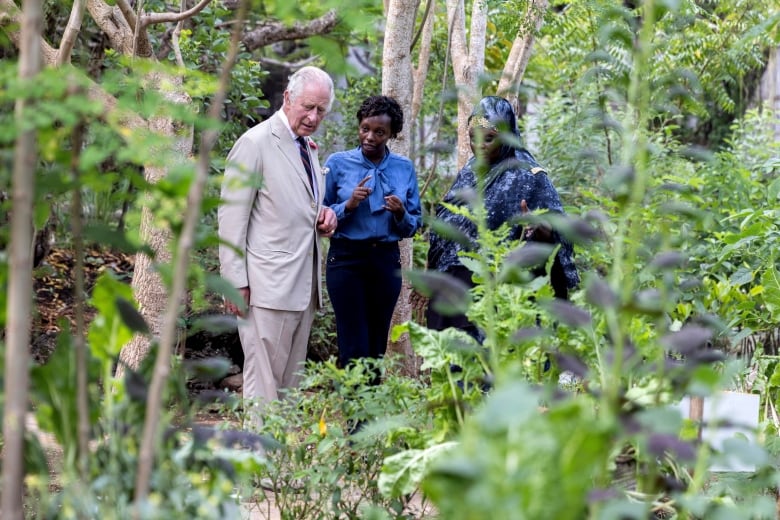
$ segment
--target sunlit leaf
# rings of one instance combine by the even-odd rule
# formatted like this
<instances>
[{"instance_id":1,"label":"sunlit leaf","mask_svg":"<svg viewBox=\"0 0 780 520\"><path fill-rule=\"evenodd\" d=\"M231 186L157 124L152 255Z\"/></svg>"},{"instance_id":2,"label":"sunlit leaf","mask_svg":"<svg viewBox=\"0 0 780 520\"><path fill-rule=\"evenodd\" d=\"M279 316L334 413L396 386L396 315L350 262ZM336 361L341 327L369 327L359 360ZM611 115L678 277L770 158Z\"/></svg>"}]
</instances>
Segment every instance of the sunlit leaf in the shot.
<instances>
[{"instance_id":1,"label":"sunlit leaf","mask_svg":"<svg viewBox=\"0 0 780 520\"><path fill-rule=\"evenodd\" d=\"M132 290L128 284L118 281L110 270L106 270L100 275L92 292L90 303L98 312L94 319L90 323L88 333L88 340L92 354L106 362L112 362L119 353L120 349L132 338L133 332L121 319L115 300L120 297L126 301L132 299Z\"/></svg>"},{"instance_id":2,"label":"sunlit leaf","mask_svg":"<svg viewBox=\"0 0 780 520\"><path fill-rule=\"evenodd\" d=\"M399 497L413 492L419 487L422 480L427 474L430 467L439 460L444 460L457 444L453 442L446 442L437 444L425 450L416 449L403 451L386 457L383 464L382 471L376 483L384 496Z\"/></svg>"}]
</instances>

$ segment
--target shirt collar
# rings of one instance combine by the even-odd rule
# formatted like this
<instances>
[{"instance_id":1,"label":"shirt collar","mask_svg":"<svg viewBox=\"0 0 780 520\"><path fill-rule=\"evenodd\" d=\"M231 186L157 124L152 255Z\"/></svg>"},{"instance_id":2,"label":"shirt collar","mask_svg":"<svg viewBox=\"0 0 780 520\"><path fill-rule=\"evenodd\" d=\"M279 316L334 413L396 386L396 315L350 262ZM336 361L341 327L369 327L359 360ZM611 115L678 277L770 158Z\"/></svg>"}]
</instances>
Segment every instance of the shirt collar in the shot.
<instances>
[{"instance_id":1,"label":"shirt collar","mask_svg":"<svg viewBox=\"0 0 780 520\"><path fill-rule=\"evenodd\" d=\"M371 169L381 170L384 171L391 154L388 146L385 147L385 154L382 160L379 164L375 164L365 156L362 152L361 146L359 144L357 147L357 152L362 161L364 166Z\"/></svg>"},{"instance_id":2,"label":"shirt collar","mask_svg":"<svg viewBox=\"0 0 780 520\"><path fill-rule=\"evenodd\" d=\"M289 121L286 115L283 110L279 109L279 115L284 125L287 129L289 133L293 140L296 140L298 136L292 131Z\"/></svg>"}]
</instances>

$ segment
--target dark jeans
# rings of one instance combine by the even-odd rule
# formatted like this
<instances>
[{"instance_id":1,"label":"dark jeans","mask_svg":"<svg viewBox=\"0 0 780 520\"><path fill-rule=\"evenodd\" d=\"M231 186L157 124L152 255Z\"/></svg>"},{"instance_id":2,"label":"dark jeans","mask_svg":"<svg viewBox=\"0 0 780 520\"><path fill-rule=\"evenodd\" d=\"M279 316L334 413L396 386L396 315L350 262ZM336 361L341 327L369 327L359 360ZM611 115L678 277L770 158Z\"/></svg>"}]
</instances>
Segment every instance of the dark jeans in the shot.
<instances>
[{"instance_id":1,"label":"dark jeans","mask_svg":"<svg viewBox=\"0 0 780 520\"><path fill-rule=\"evenodd\" d=\"M327 261L326 280L329 296L335 312L339 354L339 366L345 367L351 360L364 357L378 358L383 356L386 350L389 329L394 309L401 290L400 255L398 242L355 241L343 239L331 239Z\"/></svg>"}]
</instances>

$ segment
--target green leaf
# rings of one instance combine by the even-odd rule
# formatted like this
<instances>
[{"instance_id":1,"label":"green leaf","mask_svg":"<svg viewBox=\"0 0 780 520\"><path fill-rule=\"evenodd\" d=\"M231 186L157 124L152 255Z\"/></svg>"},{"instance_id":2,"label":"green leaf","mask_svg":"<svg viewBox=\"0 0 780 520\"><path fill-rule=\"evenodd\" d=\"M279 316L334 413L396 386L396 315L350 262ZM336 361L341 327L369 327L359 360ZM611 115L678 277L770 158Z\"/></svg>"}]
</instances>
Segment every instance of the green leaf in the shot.
<instances>
[{"instance_id":1,"label":"green leaf","mask_svg":"<svg viewBox=\"0 0 780 520\"><path fill-rule=\"evenodd\" d=\"M448 369L451 364L461 364L461 353L465 351L473 351L479 348L477 342L468 334L458 329L450 328L440 331L434 331L413 322L409 322L401 326L394 327L392 334L395 342L404 331L409 333L411 343L414 351L424 359L421 370L434 369Z\"/></svg>"},{"instance_id":2,"label":"green leaf","mask_svg":"<svg viewBox=\"0 0 780 520\"><path fill-rule=\"evenodd\" d=\"M745 268L740 268L734 273L730 276L729 281L732 284L736 286L740 286L748 284L752 282L754 277L752 270Z\"/></svg>"},{"instance_id":3,"label":"green leaf","mask_svg":"<svg viewBox=\"0 0 780 520\"><path fill-rule=\"evenodd\" d=\"M109 271L104 271L97 280L90 301L91 306L97 310L97 314L90 324L88 332L88 339L92 354L104 361L111 364L123 346L133 337L132 331L125 325L120 317L115 301L116 297L128 300L132 300L132 290L128 284L118 281L113 273Z\"/></svg>"},{"instance_id":4,"label":"green leaf","mask_svg":"<svg viewBox=\"0 0 780 520\"><path fill-rule=\"evenodd\" d=\"M775 388L780 387L780 364L774 366L775 367L773 372L769 379L769 386Z\"/></svg>"},{"instance_id":5,"label":"green leaf","mask_svg":"<svg viewBox=\"0 0 780 520\"><path fill-rule=\"evenodd\" d=\"M456 243L462 246L466 250L471 250L473 245L469 237L457 227L446 222L435 219L431 219L428 223L432 232L434 232L442 238Z\"/></svg>"},{"instance_id":6,"label":"green leaf","mask_svg":"<svg viewBox=\"0 0 780 520\"><path fill-rule=\"evenodd\" d=\"M53 433L66 454L66 459L74 455L77 448L77 401L75 352L72 332L67 322L63 319L62 330L57 341L57 346L46 364L34 366L30 371L31 392L35 397L35 411L39 426L44 431ZM98 397L93 386L89 394L88 419L91 425L96 423L99 414ZM88 358L86 367L88 380L96 380L99 367L94 357Z\"/></svg>"},{"instance_id":7,"label":"green leaf","mask_svg":"<svg viewBox=\"0 0 780 520\"><path fill-rule=\"evenodd\" d=\"M186 362L185 367L190 377L203 381L217 381L227 374L232 364L230 360L220 357L213 357Z\"/></svg>"},{"instance_id":8,"label":"green leaf","mask_svg":"<svg viewBox=\"0 0 780 520\"><path fill-rule=\"evenodd\" d=\"M780 196L780 177L776 177L770 184L767 189L767 197L769 201L773 201L777 202L777 200Z\"/></svg>"},{"instance_id":9,"label":"green leaf","mask_svg":"<svg viewBox=\"0 0 780 520\"><path fill-rule=\"evenodd\" d=\"M774 265L770 265L764 272L761 278L761 283L765 289L763 294L765 306L770 315L769 322L776 323L780 322L780 276L777 269Z\"/></svg>"},{"instance_id":10,"label":"green leaf","mask_svg":"<svg viewBox=\"0 0 780 520\"><path fill-rule=\"evenodd\" d=\"M149 334L150 332L148 325L143 317L129 300L118 296L115 301L120 316L123 322L127 325L130 330L144 334Z\"/></svg>"},{"instance_id":11,"label":"green leaf","mask_svg":"<svg viewBox=\"0 0 780 520\"><path fill-rule=\"evenodd\" d=\"M451 275L435 271L428 271L412 270L405 273L416 290L427 297L431 298L433 309L443 315L452 315L465 313L468 309L471 301L469 288L465 283Z\"/></svg>"},{"instance_id":12,"label":"green leaf","mask_svg":"<svg viewBox=\"0 0 780 520\"><path fill-rule=\"evenodd\" d=\"M211 292L223 295L227 301L230 301L242 308L246 305L242 296L238 289L229 282L217 274L208 273L205 279L207 289Z\"/></svg>"},{"instance_id":13,"label":"green leaf","mask_svg":"<svg viewBox=\"0 0 780 520\"><path fill-rule=\"evenodd\" d=\"M399 497L414 492L419 486L432 464L444 458L457 446L457 442L445 442L423 450L414 449L400 452L385 458L381 473L377 481L378 487L384 497Z\"/></svg>"},{"instance_id":14,"label":"green leaf","mask_svg":"<svg viewBox=\"0 0 780 520\"><path fill-rule=\"evenodd\" d=\"M46 223L49 217L50 213L51 205L43 203L41 204L37 204L34 208L34 225L36 229L41 229Z\"/></svg>"}]
</instances>

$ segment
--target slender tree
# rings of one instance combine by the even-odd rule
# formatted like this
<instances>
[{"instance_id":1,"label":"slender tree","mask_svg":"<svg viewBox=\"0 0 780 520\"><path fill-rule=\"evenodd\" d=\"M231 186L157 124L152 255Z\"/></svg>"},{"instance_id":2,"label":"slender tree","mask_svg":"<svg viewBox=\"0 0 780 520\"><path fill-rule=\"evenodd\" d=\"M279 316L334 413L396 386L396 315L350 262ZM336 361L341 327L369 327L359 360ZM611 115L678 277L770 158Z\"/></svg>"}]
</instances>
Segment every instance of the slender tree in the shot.
<instances>
[{"instance_id":1,"label":"slender tree","mask_svg":"<svg viewBox=\"0 0 780 520\"><path fill-rule=\"evenodd\" d=\"M7 302L7 320L5 374L5 405L3 421L4 450L2 476L2 518L13 520L22 519L24 469L23 454L25 423L28 402L29 374L28 370L31 315L32 273L31 247L33 230L32 215L36 168L38 156L36 129L23 126L34 109L33 103L21 97L16 103L15 114L17 128L22 129L17 139L14 154L9 270L15 274L9 278ZM32 81L42 68L41 37L43 20L41 0L25 0L21 17L19 75L22 81Z\"/></svg>"},{"instance_id":2,"label":"slender tree","mask_svg":"<svg viewBox=\"0 0 780 520\"><path fill-rule=\"evenodd\" d=\"M436 0L426 0L422 23L421 30L415 38L412 43L413 47L418 40L417 36L421 36L417 61L417 65L413 70L413 91L410 116L411 124L414 125L420 113L424 90L424 86L427 76L430 62L431 46L433 40L434 24L436 16ZM409 128L410 134L414 132L415 128L413 126ZM414 51L414 47L410 50Z\"/></svg>"},{"instance_id":3,"label":"slender tree","mask_svg":"<svg viewBox=\"0 0 780 520\"><path fill-rule=\"evenodd\" d=\"M498 85L498 95L502 95L512 103L517 114L519 112L517 104L518 90L530 58L535 37L544 20L544 16L549 6L548 0L529 0L525 16L511 49Z\"/></svg>"},{"instance_id":4,"label":"slender tree","mask_svg":"<svg viewBox=\"0 0 780 520\"><path fill-rule=\"evenodd\" d=\"M488 9L486 0L473 0L470 21L470 29L467 36L464 0L447 0L448 26L451 44L450 50L455 83L458 93L458 133L457 164L459 169L464 165L470 154L467 124L467 120L480 93L477 88L478 81L484 71L487 22Z\"/></svg>"},{"instance_id":5,"label":"slender tree","mask_svg":"<svg viewBox=\"0 0 780 520\"><path fill-rule=\"evenodd\" d=\"M412 43L419 0L390 0L387 5L386 17L387 21L383 49L382 93L396 99L402 107L412 107L414 83L412 64ZM411 308L409 302L410 287L408 281L404 281L399 299L394 312L392 325L411 320ZM408 337L404 336L399 341L390 343L389 350L403 355L406 372L415 373L417 369L414 355ZM407 108L404 112L404 130L398 137L394 145L397 153L409 156L411 149L410 130L412 126L412 111ZM410 269L412 264L412 239L404 239L400 245L402 269Z\"/></svg>"}]
</instances>

